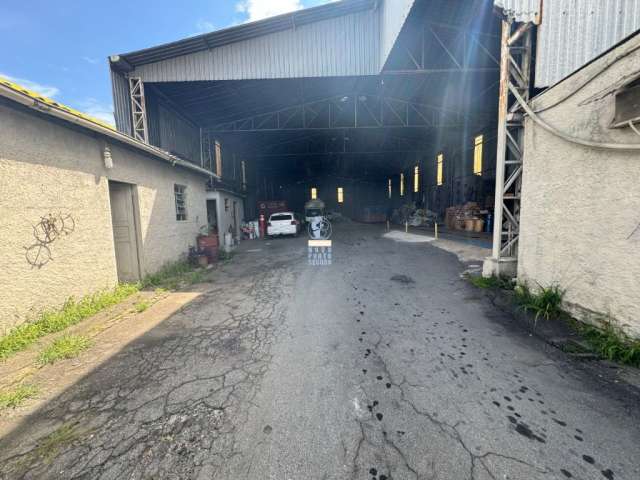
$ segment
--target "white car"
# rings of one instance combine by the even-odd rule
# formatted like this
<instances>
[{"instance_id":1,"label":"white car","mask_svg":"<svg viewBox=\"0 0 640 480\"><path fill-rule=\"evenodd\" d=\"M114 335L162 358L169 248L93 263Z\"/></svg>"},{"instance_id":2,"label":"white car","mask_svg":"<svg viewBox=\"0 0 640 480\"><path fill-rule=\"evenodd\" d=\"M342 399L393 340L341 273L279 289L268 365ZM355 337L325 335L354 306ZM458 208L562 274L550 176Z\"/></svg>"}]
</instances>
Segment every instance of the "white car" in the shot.
<instances>
[{"instance_id":1,"label":"white car","mask_svg":"<svg viewBox=\"0 0 640 480\"><path fill-rule=\"evenodd\" d=\"M301 228L300 221L297 219L295 214L291 212L282 212L278 213L275 213L270 216L267 225L267 235L271 237L272 236L289 235L298 236Z\"/></svg>"}]
</instances>

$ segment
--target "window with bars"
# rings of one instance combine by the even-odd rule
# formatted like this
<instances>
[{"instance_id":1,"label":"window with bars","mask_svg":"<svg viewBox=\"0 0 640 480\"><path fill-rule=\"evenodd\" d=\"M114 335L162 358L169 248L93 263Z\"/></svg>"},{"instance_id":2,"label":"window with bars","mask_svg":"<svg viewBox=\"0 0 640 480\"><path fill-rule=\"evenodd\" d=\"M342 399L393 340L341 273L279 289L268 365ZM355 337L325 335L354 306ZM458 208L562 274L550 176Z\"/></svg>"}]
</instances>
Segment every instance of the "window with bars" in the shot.
<instances>
[{"instance_id":1,"label":"window with bars","mask_svg":"<svg viewBox=\"0 0 640 480\"><path fill-rule=\"evenodd\" d=\"M482 176L483 166L483 151L484 139L483 135L477 135L474 140L474 158L473 173L478 176Z\"/></svg>"},{"instance_id":2,"label":"window with bars","mask_svg":"<svg viewBox=\"0 0 640 480\"><path fill-rule=\"evenodd\" d=\"M186 186L175 184L174 187L175 202L176 214L176 221L187 221L186 196Z\"/></svg>"},{"instance_id":3,"label":"window with bars","mask_svg":"<svg viewBox=\"0 0 640 480\"><path fill-rule=\"evenodd\" d=\"M404 173L401 173L400 176L400 195L401 197L404 196L405 190L405 180Z\"/></svg>"},{"instance_id":4,"label":"window with bars","mask_svg":"<svg viewBox=\"0 0 640 480\"><path fill-rule=\"evenodd\" d=\"M445 154L441 153L437 155L437 185L441 187L444 183L444 155Z\"/></svg>"},{"instance_id":5,"label":"window with bars","mask_svg":"<svg viewBox=\"0 0 640 480\"><path fill-rule=\"evenodd\" d=\"M337 191L338 203L344 203L344 192L343 187L338 187Z\"/></svg>"},{"instance_id":6,"label":"window with bars","mask_svg":"<svg viewBox=\"0 0 640 480\"><path fill-rule=\"evenodd\" d=\"M419 166L415 166L414 171L414 193L418 193L419 191Z\"/></svg>"}]
</instances>

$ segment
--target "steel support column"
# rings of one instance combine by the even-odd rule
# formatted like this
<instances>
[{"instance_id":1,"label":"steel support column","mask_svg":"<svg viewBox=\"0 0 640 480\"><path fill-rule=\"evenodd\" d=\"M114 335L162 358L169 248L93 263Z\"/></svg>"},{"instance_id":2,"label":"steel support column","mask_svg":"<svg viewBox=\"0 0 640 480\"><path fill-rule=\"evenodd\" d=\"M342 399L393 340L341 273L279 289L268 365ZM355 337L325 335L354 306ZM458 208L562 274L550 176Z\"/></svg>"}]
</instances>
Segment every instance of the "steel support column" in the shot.
<instances>
[{"instance_id":1,"label":"steel support column","mask_svg":"<svg viewBox=\"0 0 640 480\"><path fill-rule=\"evenodd\" d=\"M146 107L144 89L144 85L140 77L130 77L129 80L131 105L132 119L132 134L135 139L148 144L148 133Z\"/></svg>"},{"instance_id":2,"label":"steel support column","mask_svg":"<svg viewBox=\"0 0 640 480\"><path fill-rule=\"evenodd\" d=\"M524 115L519 103L514 99L511 90L516 90L526 102L529 98L531 81L532 39L534 28L533 23L519 24L504 19L502 27L501 48L501 62L496 179L493 243L492 257L486 260L483 270L485 276L498 275L515 277L517 270L518 243L520 234L520 210L524 147Z\"/></svg>"}]
</instances>

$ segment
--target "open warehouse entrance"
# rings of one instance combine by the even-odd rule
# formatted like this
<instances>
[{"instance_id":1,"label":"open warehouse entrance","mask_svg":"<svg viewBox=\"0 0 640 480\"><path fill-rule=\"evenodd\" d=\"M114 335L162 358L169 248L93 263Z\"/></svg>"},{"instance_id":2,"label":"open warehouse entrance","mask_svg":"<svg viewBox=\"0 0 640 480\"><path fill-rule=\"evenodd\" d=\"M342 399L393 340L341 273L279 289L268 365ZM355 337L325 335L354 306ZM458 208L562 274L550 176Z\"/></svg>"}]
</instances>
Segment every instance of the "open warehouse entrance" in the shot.
<instances>
[{"instance_id":1,"label":"open warehouse entrance","mask_svg":"<svg viewBox=\"0 0 640 480\"><path fill-rule=\"evenodd\" d=\"M384 220L388 213L405 205L421 209L425 215L443 220L449 207L475 201L479 211L492 207L495 184L495 147L500 50L499 23L491 1L407 0L399 1L347 0L235 27L136 52L110 57L118 128L219 174L211 183L211 190L228 190L244 197L244 219L255 219L259 201L286 200L289 209L300 213L312 195L325 200L329 209L361 221Z\"/></svg>"}]
</instances>

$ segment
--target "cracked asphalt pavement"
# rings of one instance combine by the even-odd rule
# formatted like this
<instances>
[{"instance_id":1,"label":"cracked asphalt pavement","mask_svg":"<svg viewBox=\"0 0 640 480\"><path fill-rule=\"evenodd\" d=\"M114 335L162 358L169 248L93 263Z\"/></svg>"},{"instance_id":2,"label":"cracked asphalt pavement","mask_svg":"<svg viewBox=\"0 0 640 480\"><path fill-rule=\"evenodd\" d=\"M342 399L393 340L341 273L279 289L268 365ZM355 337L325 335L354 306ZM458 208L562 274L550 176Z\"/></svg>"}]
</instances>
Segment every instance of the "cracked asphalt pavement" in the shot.
<instances>
[{"instance_id":1,"label":"cracked asphalt pavement","mask_svg":"<svg viewBox=\"0 0 640 480\"><path fill-rule=\"evenodd\" d=\"M49 479L446 479L604 479L637 480L640 476L640 396L635 389L600 378L592 369L520 330L480 292L459 277L464 268L453 255L427 244L409 244L382 238L382 228L339 223L335 229L332 267L308 267L304 238L246 243L232 262L221 269L204 294L155 329L136 340L0 440L0 478Z\"/></svg>"}]
</instances>

